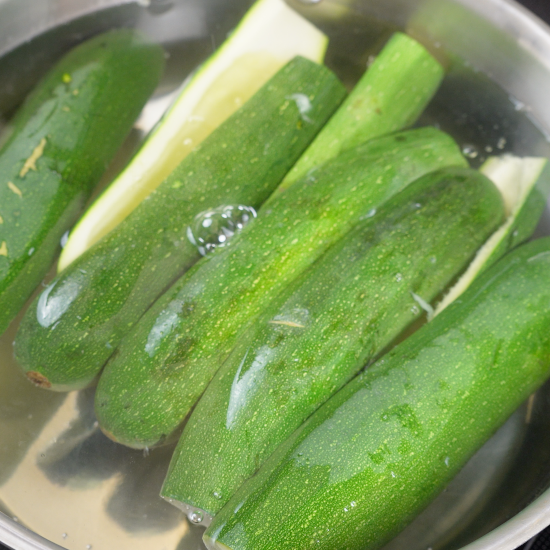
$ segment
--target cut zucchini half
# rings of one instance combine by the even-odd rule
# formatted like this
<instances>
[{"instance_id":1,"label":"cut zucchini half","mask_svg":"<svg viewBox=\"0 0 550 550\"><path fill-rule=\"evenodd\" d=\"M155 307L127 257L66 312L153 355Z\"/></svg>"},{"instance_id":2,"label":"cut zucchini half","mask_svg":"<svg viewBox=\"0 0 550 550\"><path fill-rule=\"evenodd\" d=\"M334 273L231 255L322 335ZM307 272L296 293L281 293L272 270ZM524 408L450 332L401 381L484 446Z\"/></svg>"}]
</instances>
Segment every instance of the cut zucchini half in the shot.
<instances>
[{"instance_id":1,"label":"cut zucchini half","mask_svg":"<svg viewBox=\"0 0 550 550\"><path fill-rule=\"evenodd\" d=\"M165 179L188 154L247 100L284 65L297 54L317 62L322 62L328 43L327 37L310 23L287 6L283 0L259 0L251 8L231 35L210 59L197 71L132 161L88 210L72 231L62 253L58 265L58 273L117 225L152 191Z\"/></svg>"}]
</instances>

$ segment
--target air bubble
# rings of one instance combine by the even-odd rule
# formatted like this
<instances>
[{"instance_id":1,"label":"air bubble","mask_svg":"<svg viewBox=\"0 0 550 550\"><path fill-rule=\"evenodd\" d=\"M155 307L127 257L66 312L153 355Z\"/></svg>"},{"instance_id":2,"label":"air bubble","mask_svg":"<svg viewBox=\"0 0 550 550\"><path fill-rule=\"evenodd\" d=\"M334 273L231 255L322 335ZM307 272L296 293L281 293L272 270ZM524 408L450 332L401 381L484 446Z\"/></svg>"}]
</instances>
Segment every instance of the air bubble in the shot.
<instances>
[{"instance_id":1,"label":"air bubble","mask_svg":"<svg viewBox=\"0 0 550 550\"><path fill-rule=\"evenodd\" d=\"M62 247L63 249L66 245L68 241L69 237L69 231L66 231L62 236L60 242L61 249Z\"/></svg>"},{"instance_id":2,"label":"air bubble","mask_svg":"<svg viewBox=\"0 0 550 550\"><path fill-rule=\"evenodd\" d=\"M395 279L397 282L401 282L403 279L403 277L401 273L398 273L395 275Z\"/></svg>"},{"instance_id":3,"label":"air bubble","mask_svg":"<svg viewBox=\"0 0 550 550\"><path fill-rule=\"evenodd\" d=\"M498 140L497 144L497 148L502 151L505 147L507 143L507 142L506 138L502 137Z\"/></svg>"},{"instance_id":4,"label":"air bubble","mask_svg":"<svg viewBox=\"0 0 550 550\"><path fill-rule=\"evenodd\" d=\"M202 512L198 511L193 511L189 513L188 517L191 522L195 524L200 524L203 520L203 516Z\"/></svg>"},{"instance_id":5,"label":"air bubble","mask_svg":"<svg viewBox=\"0 0 550 550\"><path fill-rule=\"evenodd\" d=\"M241 205L225 205L214 209L208 210L197 215L192 223L187 230L187 236L190 242L197 247L199 253L203 256L217 248L227 245L233 235L243 229L251 220L257 216L256 211L252 207Z\"/></svg>"},{"instance_id":6,"label":"air bubble","mask_svg":"<svg viewBox=\"0 0 550 550\"><path fill-rule=\"evenodd\" d=\"M376 208L372 208L374 209L369 210L365 215L360 218L361 220L368 219L369 219L375 216L377 212Z\"/></svg>"},{"instance_id":7,"label":"air bubble","mask_svg":"<svg viewBox=\"0 0 550 550\"><path fill-rule=\"evenodd\" d=\"M465 157L472 159L474 159L478 157L479 153L477 149L474 145L473 145L468 144L463 146L462 151Z\"/></svg>"}]
</instances>

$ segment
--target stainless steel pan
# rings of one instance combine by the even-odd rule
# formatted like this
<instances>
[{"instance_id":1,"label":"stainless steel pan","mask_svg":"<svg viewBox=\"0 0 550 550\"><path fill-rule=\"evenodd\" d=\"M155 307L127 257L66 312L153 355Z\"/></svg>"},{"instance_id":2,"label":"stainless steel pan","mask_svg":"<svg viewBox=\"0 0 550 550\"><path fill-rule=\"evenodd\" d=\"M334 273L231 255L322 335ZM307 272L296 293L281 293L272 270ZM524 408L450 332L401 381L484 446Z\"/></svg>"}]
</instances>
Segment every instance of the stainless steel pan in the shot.
<instances>
[{"instance_id":1,"label":"stainless steel pan","mask_svg":"<svg viewBox=\"0 0 550 550\"><path fill-rule=\"evenodd\" d=\"M92 412L93 389L67 395L51 394L33 387L17 372L10 353L16 322L0 341L0 511L0 540L17 550L55 548L109 550L200 550L202 529L191 526L179 511L159 499L158 493L172 449L153 450L147 455L115 445L100 434ZM550 28L511 0L289 0L291 4L326 30L332 39L327 61L348 84L353 82L393 28L400 27L436 45L450 68L449 76L422 122L435 123L454 134L475 165L493 151L549 156L550 112ZM166 101L179 82L219 44L249 6L251 0L0 0L0 124L7 119L22 97L63 51L86 37L113 26L139 27L164 44L170 54L166 77L136 127L127 149L131 149L155 120L159 103ZM519 409L508 422L472 460L431 507L388 546L386 550L513 550L550 523L550 383ZM550 234L550 215L545 215L538 234Z\"/></svg>"}]
</instances>

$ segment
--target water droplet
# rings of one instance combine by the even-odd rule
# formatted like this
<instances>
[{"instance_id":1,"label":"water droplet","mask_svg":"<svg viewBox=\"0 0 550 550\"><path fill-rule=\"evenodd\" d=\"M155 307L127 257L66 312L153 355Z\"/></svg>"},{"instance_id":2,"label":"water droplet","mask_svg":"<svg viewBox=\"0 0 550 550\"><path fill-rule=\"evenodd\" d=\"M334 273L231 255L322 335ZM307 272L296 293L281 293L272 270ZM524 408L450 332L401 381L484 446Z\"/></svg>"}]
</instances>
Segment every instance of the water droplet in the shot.
<instances>
[{"instance_id":1,"label":"water droplet","mask_svg":"<svg viewBox=\"0 0 550 550\"><path fill-rule=\"evenodd\" d=\"M66 231L61 238L60 242L61 248L64 248L66 245L68 241L69 237L69 231Z\"/></svg>"},{"instance_id":2,"label":"water droplet","mask_svg":"<svg viewBox=\"0 0 550 550\"><path fill-rule=\"evenodd\" d=\"M394 479L395 478L397 477L395 473L392 471L391 470L391 475Z\"/></svg>"},{"instance_id":3,"label":"water droplet","mask_svg":"<svg viewBox=\"0 0 550 550\"><path fill-rule=\"evenodd\" d=\"M431 257L430 260L431 263L434 264L437 262L437 258L434 256L435 257Z\"/></svg>"},{"instance_id":4,"label":"water droplet","mask_svg":"<svg viewBox=\"0 0 550 550\"><path fill-rule=\"evenodd\" d=\"M527 109L527 107L525 103L516 98L512 96L510 96L510 100L514 107L516 111L520 111L519 112L528 110Z\"/></svg>"},{"instance_id":5,"label":"water droplet","mask_svg":"<svg viewBox=\"0 0 550 550\"><path fill-rule=\"evenodd\" d=\"M493 147L489 145L485 147L485 151L488 153L492 153L493 151Z\"/></svg>"},{"instance_id":6,"label":"water droplet","mask_svg":"<svg viewBox=\"0 0 550 550\"><path fill-rule=\"evenodd\" d=\"M202 512L198 511L193 511L189 513L188 517L191 522L195 524L200 524L203 520L203 516Z\"/></svg>"},{"instance_id":7,"label":"water droplet","mask_svg":"<svg viewBox=\"0 0 550 550\"><path fill-rule=\"evenodd\" d=\"M397 282L401 282L403 279L403 277L401 273L398 273L395 275L395 279Z\"/></svg>"},{"instance_id":8,"label":"water droplet","mask_svg":"<svg viewBox=\"0 0 550 550\"><path fill-rule=\"evenodd\" d=\"M350 510L346 507L344 507L344 512L348 512Z\"/></svg>"},{"instance_id":9,"label":"water droplet","mask_svg":"<svg viewBox=\"0 0 550 550\"><path fill-rule=\"evenodd\" d=\"M519 231L518 230L514 230L512 234L513 237L517 237L519 233Z\"/></svg>"},{"instance_id":10,"label":"water droplet","mask_svg":"<svg viewBox=\"0 0 550 550\"><path fill-rule=\"evenodd\" d=\"M468 158L473 159L477 158L478 154L479 154L477 149L474 145L466 144L468 145L464 145L462 149L462 153Z\"/></svg>"},{"instance_id":11,"label":"water droplet","mask_svg":"<svg viewBox=\"0 0 550 550\"><path fill-rule=\"evenodd\" d=\"M196 246L201 255L205 255L216 248L225 246L230 240L233 235L243 229L251 220L257 216L256 212L254 208L242 205L225 205L214 209L208 210L197 215L192 223L187 230L187 236L190 242Z\"/></svg>"},{"instance_id":12,"label":"water droplet","mask_svg":"<svg viewBox=\"0 0 550 550\"><path fill-rule=\"evenodd\" d=\"M362 220L369 219L375 216L377 212L376 208L374 208L370 210L364 215L360 218Z\"/></svg>"},{"instance_id":13,"label":"water droplet","mask_svg":"<svg viewBox=\"0 0 550 550\"><path fill-rule=\"evenodd\" d=\"M410 311L415 315L417 315L418 314L420 310L419 309L416 305L414 305L412 306Z\"/></svg>"},{"instance_id":14,"label":"water droplet","mask_svg":"<svg viewBox=\"0 0 550 550\"><path fill-rule=\"evenodd\" d=\"M91 544L87 544L86 547L87 550L91 550L92 549L92 545Z\"/></svg>"},{"instance_id":15,"label":"water droplet","mask_svg":"<svg viewBox=\"0 0 550 550\"><path fill-rule=\"evenodd\" d=\"M507 143L507 142L506 138L502 137L498 140L497 144L497 148L501 150L503 150L505 147Z\"/></svg>"},{"instance_id":16,"label":"water droplet","mask_svg":"<svg viewBox=\"0 0 550 550\"><path fill-rule=\"evenodd\" d=\"M31 255L35 252L35 248L33 247L29 249L28 254L29 256L33 256Z\"/></svg>"},{"instance_id":17,"label":"water droplet","mask_svg":"<svg viewBox=\"0 0 550 550\"><path fill-rule=\"evenodd\" d=\"M297 0L301 3L306 4L317 4L321 2L323 0Z\"/></svg>"},{"instance_id":18,"label":"water droplet","mask_svg":"<svg viewBox=\"0 0 550 550\"><path fill-rule=\"evenodd\" d=\"M66 534L68 533L63 533L62 536L63 539L66 539L68 535Z\"/></svg>"},{"instance_id":19,"label":"water droplet","mask_svg":"<svg viewBox=\"0 0 550 550\"><path fill-rule=\"evenodd\" d=\"M447 467L449 467L450 461L450 457L446 456L448 457L445 457L444 462Z\"/></svg>"},{"instance_id":20,"label":"water droplet","mask_svg":"<svg viewBox=\"0 0 550 550\"><path fill-rule=\"evenodd\" d=\"M305 122L310 123L314 122L307 116L307 112L311 111L312 107L311 101L307 95L300 93L296 93L286 97L286 99L293 100L297 106L301 119Z\"/></svg>"},{"instance_id":21,"label":"water droplet","mask_svg":"<svg viewBox=\"0 0 550 550\"><path fill-rule=\"evenodd\" d=\"M214 490L213 495L216 499L220 499L221 501L222 497L222 496L220 492L216 491L215 492Z\"/></svg>"},{"instance_id":22,"label":"water droplet","mask_svg":"<svg viewBox=\"0 0 550 550\"><path fill-rule=\"evenodd\" d=\"M352 508L356 506L356 502L354 501L353 500L350 504Z\"/></svg>"},{"instance_id":23,"label":"water droplet","mask_svg":"<svg viewBox=\"0 0 550 550\"><path fill-rule=\"evenodd\" d=\"M415 203L415 208L420 209L422 205L419 203Z\"/></svg>"},{"instance_id":24,"label":"water droplet","mask_svg":"<svg viewBox=\"0 0 550 550\"><path fill-rule=\"evenodd\" d=\"M148 457L150 453L150 451L148 447L146 446L143 450L143 455L144 457Z\"/></svg>"}]
</instances>

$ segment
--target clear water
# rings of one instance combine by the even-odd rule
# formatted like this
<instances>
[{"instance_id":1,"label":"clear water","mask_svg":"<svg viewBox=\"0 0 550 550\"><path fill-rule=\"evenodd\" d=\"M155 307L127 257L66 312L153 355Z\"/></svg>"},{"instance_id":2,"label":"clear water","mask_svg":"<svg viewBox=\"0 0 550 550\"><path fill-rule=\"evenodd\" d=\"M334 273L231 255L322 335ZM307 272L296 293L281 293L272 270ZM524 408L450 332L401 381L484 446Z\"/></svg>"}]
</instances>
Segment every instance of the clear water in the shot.
<instances>
[{"instance_id":1,"label":"clear water","mask_svg":"<svg viewBox=\"0 0 550 550\"><path fill-rule=\"evenodd\" d=\"M201 528L190 528L179 511L157 497L172 449L137 452L114 445L97 431L92 404L93 392L65 395L48 393L31 386L18 372L12 357L11 345L17 325L17 320L0 341L0 465L0 503L5 511L62 546L69 548L102 547L99 532L93 526L101 525L103 540L116 540L118 549L159 548L186 550L200 548ZM461 63L454 63L440 90L417 125L434 125L454 136L472 165L477 167L491 154L508 152L520 155L550 155L550 147L545 137L530 120L528 108L509 96L487 78ZM499 520L486 511L491 495L497 495L503 479L521 495L519 479L517 458L524 446L533 456L537 451L528 446L530 432L541 427L524 421L530 410L527 404L499 433L431 511L413 527L413 532L394 544L394 549L451 548L458 526L470 526L472 536L485 531ZM168 102L174 89L220 43L240 14L227 9L222 15L230 22L225 26L212 22L206 33L183 40L169 40L167 47L169 54L166 76L154 98L105 178L105 183L123 166L160 114L158 106ZM336 23L317 22L332 39L326 62L350 89L394 29L371 18L355 14ZM18 79L10 67L22 66L16 57L0 60L0 131L7 135L9 117L18 101L43 70L44 58L33 54L35 50L56 51L46 38L33 49L26 46L22 55L30 56L25 74ZM195 241L205 249L220 245L220 235L238 230L246 213L237 208L229 217L223 217L227 212L206 213L191 229ZM57 512L46 520L33 514L27 499L18 499L13 484L22 467L28 469L21 479L32 477L37 485L37 503L46 511L58 505ZM88 507L95 501L103 504L89 528L70 519L71 508ZM170 2L146 2L152 17L171 17L175 9ZM460 510L459 519L433 531L441 509ZM549 414L550 404L536 401L534 408L542 413ZM84 25L80 25L72 40L82 39ZM530 486L530 496L539 482L533 479ZM31 466L24 461L28 456L37 458ZM292 98L301 102L307 117L307 107L302 98ZM298 0L305 4L316 4L319 0ZM487 519L480 523L480 509ZM516 498L518 508L525 503ZM49 500L39 501L41 493ZM411 539L419 543L412 548ZM303 322L299 316L293 322Z\"/></svg>"}]
</instances>

